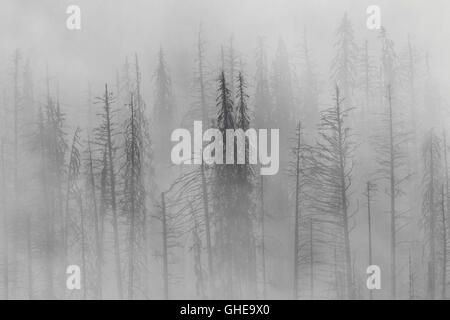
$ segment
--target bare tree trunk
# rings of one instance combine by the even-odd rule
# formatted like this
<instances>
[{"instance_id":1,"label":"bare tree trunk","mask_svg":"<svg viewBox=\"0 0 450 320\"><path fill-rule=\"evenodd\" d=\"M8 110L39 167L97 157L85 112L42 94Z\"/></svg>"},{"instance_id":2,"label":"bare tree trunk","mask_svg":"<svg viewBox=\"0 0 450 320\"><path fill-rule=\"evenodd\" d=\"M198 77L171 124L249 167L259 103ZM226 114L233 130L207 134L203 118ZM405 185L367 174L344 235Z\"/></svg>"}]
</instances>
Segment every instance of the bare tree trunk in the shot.
<instances>
[{"instance_id":1,"label":"bare tree trunk","mask_svg":"<svg viewBox=\"0 0 450 320\"><path fill-rule=\"evenodd\" d=\"M168 284L169 286L168 271L168 254L167 233L167 228L165 200L165 196L164 192L161 193L162 209L162 222L163 234L162 232L163 240L163 273L164 295L164 299L167 300L169 299L169 291Z\"/></svg>"},{"instance_id":2,"label":"bare tree trunk","mask_svg":"<svg viewBox=\"0 0 450 320\"><path fill-rule=\"evenodd\" d=\"M91 196L93 201L94 211L94 227L95 237L96 259L96 299L102 299L102 263L103 259L102 240L100 232L99 211L98 212L96 193L95 177L94 175L92 153L89 138L88 139L89 165L89 182L91 186Z\"/></svg>"},{"instance_id":3,"label":"bare tree trunk","mask_svg":"<svg viewBox=\"0 0 450 320\"><path fill-rule=\"evenodd\" d=\"M336 245L334 245L333 252L333 259L334 283L336 290L336 297L337 299L341 299L342 297L340 285L339 273L337 263L337 250Z\"/></svg>"},{"instance_id":4,"label":"bare tree trunk","mask_svg":"<svg viewBox=\"0 0 450 320\"><path fill-rule=\"evenodd\" d=\"M113 219L114 247L116 270L116 279L119 298L121 300L123 299L123 295L121 264L120 252L119 231L117 212L116 199L116 193L115 189L116 187L114 167L113 158L111 128L111 120L109 98L109 94L108 89L105 83L105 102L107 134L107 143L109 166L110 183L111 193L111 203L113 215Z\"/></svg>"},{"instance_id":5,"label":"bare tree trunk","mask_svg":"<svg viewBox=\"0 0 450 320\"><path fill-rule=\"evenodd\" d=\"M193 229L192 233L193 241L192 249L194 253L194 271L196 278L196 291L200 298L205 299L206 297L204 287L204 279L201 258L202 245L198 230L199 229L199 225L196 219L193 207L191 202L189 201L190 212L193 222Z\"/></svg>"},{"instance_id":6,"label":"bare tree trunk","mask_svg":"<svg viewBox=\"0 0 450 320\"><path fill-rule=\"evenodd\" d=\"M66 196L66 200L64 217L63 238L64 258L63 269L65 269L67 265L68 259L68 250L69 252L68 245L68 239L69 219L69 213L70 195L69 197L70 191L70 181L67 182Z\"/></svg>"},{"instance_id":7,"label":"bare tree trunk","mask_svg":"<svg viewBox=\"0 0 450 320\"><path fill-rule=\"evenodd\" d=\"M298 137L297 135L296 158L296 185L295 208L294 236L294 284L293 296L294 300L298 300L298 274L299 252L299 232L300 210L300 156L301 138L300 133L301 135L301 125L299 121L298 123L297 131Z\"/></svg>"},{"instance_id":8,"label":"bare tree trunk","mask_svg":"<svg viewBox=\"0 0 450 320\"><path fill-rule=\"evenodd\" d=\"M435 234L435 227L436 223L435 219L434 186L434 166L433 143L433 135L431 135L430 150L430 199L429 203L430 225L430 260L429 271L430 297L433 301L435 299L436 283L436 252L435 243L436 239Z\"/></svg>"},{"instance_id":9,"label":"bare tree trunk","mask_svg":"<svg viewBox=\"0 0 450 320\"><path fill-rule=\"evenodd\" d=\"M72 163L72 159L74 151L75 143L76 143L78 128L73 137L71 153L69 163L69 167L68 171L69 171L67 180L66 191L65 208L63 220L63 243L64 255L63 260L64 258L63 269L65 270L68 264L68 260L69 250L68 245L69 229L70 211L69 213L70 207L70 199L71 189L73 182L73 178L71 175Z\"/></svg>"},{"instance_id":10,"label":"bare tree trunk","mask_svg":"<svg viewBox=\"0 0 450 320\"><path fill-rule=\"evenodd\" d=\"M26 240L27 262L27 273L28 295L28 299L31 300L33 299L33 271L32 244L31 233L32 227L31 212L29 212L26 217Z\"/></svg>"},{"instance_id":11,"label":"bare tree trunk","mask_svg":"<svg viewBox=\"0 0 450 320\"><path fill-rule=\"evenodd\" d=\"M371 218L371 184L369 180L367 183L367 202L368 222L368 230L369 250L369 260L368 262L369 266L372 265L372 237ZM370 300L373 300L373 294L372 290L369 290L369 294Z\"/></svg>"},{"instance_id":12,"label":"bare tree trunk","mask_svg":"<svg viewBox=\"0 0 450 320\"><path fill-rule=\"evenodd\" d=\"M418 142L416 126L417 120L417 112L415 102L415 78L414 59L413 50L410 39L408 34L408 59L409 57L408 65L410 77L409 79L410 93L410 99L411 117L413 132L413 152L414 160L418 160ZM417 172L418 169L417 165L418 161L413 161L414 167L414 172Z\"/></svg>"},{"instance_id":13,"label":"bare tree trunk","mask_svg":"<svg viewBox=\"0 0 450 320\"><path fill-rule=\"evenodd\" d=\"M149 262L148 256L147 229L147 209L146 205L147 199L147 194L144 187L143 202L143 210L142 208L143 216L143 230L142 232L144 269L143 290L144 297L148 298L149 292L149 274L148 270ZM140 116L143 123L145 116L145 111L142 104L141 93L141 77L137 53L135 53L135 63L136 85L136 100L137 112L139 112L139 118ZM145 178L146 174L145 170L141 171L141 175L145 184ZM140 151L142 155L145 155L145 149L144 152Z\"/></svg>"},{"instance_id":14,"label":"bare tree trunk","mask_svg":"<svg viewBox=\"0 0 450 320\"><path fill-rule=\"evenodd\" d=\"M208 124L209 124L209 116L207 106L205 90L204 73L204 52L203 43L201 35L201 30L199 30L198 35L197 49L198 61L198 77L200 88L201 109L203 125Z\"/></svg>"},{"instance_id":15,"label":"bare tree trunk","mask_svg":"<svg viewBox=\"0 0 450 320\"><path fill-rule=\"evenodd\" d=\"M262 175L260 176L261 182L261 192L260 196L261 206L261 246L262 264L262 268L263 288L263 299L266 299L266 267L265 246L265 215L264 194L264 176Z\"/></svg>"},{"instance_id":16,"label":"bare tree trunk","mask_svg":"<svg viewBox=\"0 0 450 320\"><path fill-rule=\"evenodd\" d=\"M443 147L444 151L444 159L445 179L445 187L446 203L446 207L447 211L445 219L448 222L450 218L450 193L449 182L448 169L447 150L446 133L444 129ZM446 223L444 223L444 228L446 228ZM445 291L444 293L444 299L445 297ZM446 273L446 267L444 270L445 270ZM443 260L446 261L446 260L447 259Z\"/></svg>"},{"instance_id":17,"label":"bare tree trunk","mask_svg":"<svg viewBox=\"0 0 450 320\"><path fill-rule=\"evenodd\" d=\"M60 107L59 92L59 84L57 84L56 101L56 119L53 123L53 128L52 129L56 132L53 134L54 144L55 151L54 149L56 163L56 167L51 170L55 170L56 176L56 183L53 187L56 194L52 199L56 199L56 204L53 208L51 222L52 220L52 230L56 222L58 218L56 215L61 215L62 227L64 229L64 215L65 213L63 205L64 200L63 191L63 175L64 155L60 155L58 150L60 142L58 140L56 136L57 130L61 129L62 123L62 116ZM56 257L56 253L55 242L51 244L52 248L53 256ZM65 285L65 281L60 281L60 285L62 286L64 293ZM65 274L65 269L61 274L63 278ZM54 229L52 231L53 237L55 238ZM64 237L64 232L62 234ZM49 87L48 90L49 93Z\"/></svg>"},{"instance_id":18,"label":"bare tree trunk","mask_svg":"<svg viewBox=\"0 0 450 320\"><path fill-rule=\"evenodd\" d=\"M84 212L82 198L80 193L79 196L79 200L78 198L80 215L81 238L81 259L82 263L81 267L82 281L82 285L83 299L86 300L87 296L87 279L86 258L86 244L85 223Z\"/></svg>"},{"instance_id":19,"label":"bare tree trunk","mask_svg":"<svg viewBox=\"0 0 450 320\"><path fill-rule=\"evenodd\" d=\"M122 93L121 86L119 72L116 68L116 84L117 98L118 98L120 102L121 100L121 96L122 98L121 91Z\"/></svg>"},{"instance_id":20,"label":"bare tree trunk","mask_svg":"<svg viewBox=\"0 0 450 320\"><path fill-rule=\"evenodd\" d=\"M309 247L310 251L310 299L313 300L314 298L314 261L313 242L313 220L314 219L310 218L310 249Z\"/></svg>"},{"instance_id":21,"label":"bare tree trunk","mask_svg":"<svg viewBox=\"0 0 450 320\"><path fill-rule=\"evenodd\" d=\"M12 250L13 254L11 264L12 262L13 278L13 290L14 292L17 288L18 264L17 260L18 244L18 235L19 231L18 220L20 215L19 206L19 182L18 175L19 157L18 153L19 141L19 91L18 77L20 56L19 50L16 50L14 56L14 80L13 78L14 86L14 135L13 158L14 163L13 166L13 188L14 192L13 196L14 202L13 236Z\"/></svg>"},{"instance_id":22,"label":"bare tree trunk","mask_svg":"<svg viewBox=\"0 0 450 320\"><path fill-rule=\"evenodd\" d=\"M26 234L25 239L26 247L27 281L27 295L29 300L33 300L33 269L32 230L32 214L34 211L28 209L25 215L25 228ZM22 91L24 93L22 98L27 107L25 111L25 116L23 121L27 124L35 120L32 118L33 114L33 102L34 100L33 95L31 75L31 71L29 61L28 59L24 67L23 78L23 87Z\"/></svg>"},{"instance_id":23,"label":"bare tree trunk","mask_svg":"<svg viewBox=\"0 0 450 320\"><path fill-rule=\"evenodd\" d=\"M394 144L393 119L392 106L391 87L389 84L388 89L388 96L389 118L389 131L390 165L390 209L391 217L390 221L391 225L391 242L390 246L391 260L390 268L391 274L391 299L396 300L396 223L395 200L395 167Z\"/></svg>"},{"instance_id":24,"label":"bare tree trunk","mask_svg":"<svg viewBox=\"0 0 450 320\"><path fill-rule=\"evenodd\" d=\"M4 146L5 143L3 139L1 141L1 168L2 180L0 197L1 203L1 207L3 215L2 219L3 229L3 240L2 238L3 246L3 294L4 300L9 300L9 240L8 236L9 232L8 223L8 212L6 202L6 178Z\"/></svg>"},{"instance_id":25,"label":"bare tree trunk","mask_svg":"<svg viewBox=\"0 0 450 320\"><path fill-rule=\"evenodd\" d=\"M369 91L369 87L370 83L369 82L370 78L369 61L368 46L368 42L369 41L365 40L364 49L364 62L365 90L365 104L366 110L362 110L368 113L369 109L369 98L370 100Z\"/></svg>"},{"instance_id":26,"label":"bare tree trunk","mask_svg":"<svg viewBox=\"0 0 450 320\"><path fill-rule=\"evenodd\" d=\"M213 293L213 278L214 274L212 256L211 236L210 225L209 205L208 192L206 182L206 178L204 170L204 165L203 160L201 166L202 190L202 195L204 211L205 220L205 224L206 240L207 247L208 269L209 278L208 281L209 285L210 297Z\"/></svg>"},{"instance_id":27,"label":"bare tree trunk","mask_svg":"<svg viewBox=\"0 0 450 320\"><path fill-rule=\"evenodd\" d=\"M130 195L131 205L130 220L129 253L129 264L128 295L130 300L134 299L133 298L134 280L134 264L135 244L136 232L135 227L136 209L135 196L136 198L135 181L135 165L136 167L135 158L135 151L134 149L136 136L135 127L134 121L135 121L133 100L133 96L131 96L131 140L132 138L131 144L132 148L131 153L131 162L130 185Z\"/></svg>"},{"instance_id":28,"label":"bare tree trunk","mask_svg":"<svg viewBox=\"0 0 450 320\"><path fill-rule=\"evenodd\" d=\"M142 237L143 245L144 267L144 280L143 289L144 299L149 299L149 266L148 249L149 251L147 232L148 232L147 223L147 210L145 205L146 201L144 199L143 217L143 228ZM145 199L146 197L143 198Z\"/></svg>"},{"instance_id":29,"label":"bare tree trunk","mask_svg":"<svg viewBox=\"0 0 450 320\"><path fill-rule=\"evenodd\" d=\"M447 273L446 275L447 268L447 226L445 210L444 191L444 185L442 185L441 198L442 220L443 225L442 240L443 250L442 271L442 284L441 299L443 300L447 299L446 298Z\"/></svg>"},{"instance_id":30,"label":"bare tree trunk","mask_svg":"<svg viewBox=\"0 0 450 320\"><path fill-rule=\"evenodd\" d=\"M339 174L341 194L342 210L343 217L344 239L345 258L346 264L346 275L347 291L347 295L349 299L354 299L354 294L352 276L352 269L351 256L350 245L348 219L348 208L345 177L345 167L343 154L344 152L342 143L343 139L342 124L341 116L339 90L336 86L336 103L337 113L338 119L337 124L339 156Z\"/></svg>"},{"instance_id":31,"label":"bare tree trunk","mask_svg":"<svg viewBox=\"0 0 450 320\"><path fill-rule=\"evenodd\" d=\"M53 219L54 205L51 200L48 171L49 167L47 159L44 126L44 120L41 111L39 121L40 153L42 169L41 172L44 203L44 216L43 218L45 222L45 259L46 263L45 270L45 294L46 298L51 299L54 297L53 274L54 268L53 253L54 231ZM49 84L48 71L47 69L46 84L47 82L47 103L50 104Z\"/></svg>"},{"instance_id":32,"label":"bare tree trunk","mask_svg":"<svg viewBox=\"0 0 450 320\"><path fill-rule=\"evenodd\" d=\"M233 37L230 38L229 57L229 78L230 92L231 100L234 101L235 95L234 80L235 54L233 44Z\"/></svg>"},{"instance_id":33,"label":"bare tree trunk","mask_svg":"<svg viewBox=\"0 0 450 320\"><path fill-rule=\"evenodd\" d=\"M445 180L445 188L447 212L446 213L446 220L449 221L450 217L450 187L449 182L450 184L448 173L448 169L447 150L446 133L444 129L443 139L444 159Z\"/></svg>"},{"instance_id":34,"label":"bare tree trunk","mask_svg":"<svg viewBox=\"0 0 450 320\"><path fill-rule=\"evenodd\" d=\"M210 217L209 208L209 201L204 162L202 160L201 165L202 193L203 206L204 208L205 227L207 251L208 267L208 273L209 277L208 281L209 287L209 292L210 298L213 294L213 276L214 276L212 251L211 238ZM209 124L209 119L208 108L206 100L204 77L204 59L203 44L201 36L201 30L199 30L198 35L197 49L198 69L198 76L200 95L201 110L203 125Z\"/></svg>"},{"instance_id":35,"label":"bare tree trunk","mask_svg":"<svg viewBox=\"0 0 450 320\"><path fill-rule=\"evenodd\" d=\"M414 290L414 276L412 268L411 257L411 253L409 249L408 267L409 277L409 300L413 300L415 295Z\"/></svg>"},{"instance_id":36,"label":"bare tree trunk","mask_svg":"<svg viewBox=\"0 0 450 320\"><path fill-rule=\"evenodd\" d=\"M108 179L107 174L108 170L107 159L107 146L105 143L102 156L102 160L100 178L100 200L99 204L100 228L100 239L102 256L101 257L101 262L103 266L105 254L105 229L106 203L106 199L108 191L107 188L107 181Z\"/></svg>"}]
</instances>

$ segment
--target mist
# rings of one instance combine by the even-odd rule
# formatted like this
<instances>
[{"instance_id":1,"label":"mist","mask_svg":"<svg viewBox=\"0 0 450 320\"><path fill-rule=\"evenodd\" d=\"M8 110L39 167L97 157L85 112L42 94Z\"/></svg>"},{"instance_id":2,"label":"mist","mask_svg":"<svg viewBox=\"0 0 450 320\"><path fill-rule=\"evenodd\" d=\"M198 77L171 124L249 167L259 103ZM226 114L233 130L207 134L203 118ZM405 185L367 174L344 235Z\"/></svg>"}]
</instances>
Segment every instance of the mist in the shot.
<instances>
[{"instance_id":1,"label":"mist","mask_svg":"<svg viewBox=\"0 0 450 320\"><path fill-rule=\"evenodd\" d=\"M447 156L450 79L450 41L449 1L437 0L432 5L423 1L297 0L211 0L61 1L3 0L0 12L0 250L0 298L5 299L447 299L448 290L450 200ZM194 159L208 144L205 139L195 146L194 121L202 121L203 130L217 130L217 149L226 146L226 130L279 130L279 145L269 139L266 156L277 154L277 171L261 175L262 164L248 161L252 141L231 145L232 149L244 148L245 162L222 163L173 161L171 133L178 129L190 131L193 141L187 158ZM66 8L72 4L80 7L80 29L68 29ZM380 8L381 28L369 29L367 8L374 4ZM371 289L366 279L380 276ZM369 274L367 268L374 265L380 268Z\"/></svg>"}]
</instances>

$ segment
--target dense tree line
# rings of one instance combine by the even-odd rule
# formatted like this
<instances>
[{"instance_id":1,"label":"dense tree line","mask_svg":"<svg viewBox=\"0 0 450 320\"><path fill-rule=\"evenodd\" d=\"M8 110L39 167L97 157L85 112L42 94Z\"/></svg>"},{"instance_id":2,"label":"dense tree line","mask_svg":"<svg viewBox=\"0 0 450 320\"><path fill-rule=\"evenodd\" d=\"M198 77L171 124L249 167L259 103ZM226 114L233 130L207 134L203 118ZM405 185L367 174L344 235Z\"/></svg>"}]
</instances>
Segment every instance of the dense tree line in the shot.
<instances>
[{"instance_id":1,"label":"dense tree line","mask_svg":"<svg viewBox=\"0 0 450 320\"><path fill-rule=\"evenodd\" d=\"M36 92L32 57L24 57L20 50L13 51L8 67L12 70L4 87L0 136L1 298L53 298L62 299L239 298L345 299L408 298L447 299L448 278L448 224L450 220L448 164L444 105L427 55L415 47L409 35L400 51L385 28L380 29L378 43L358 39L346 14L337 26L329 77L318 74L314 57L314 42L305 31L299 39L299 50L291 53L281 36L272 49L264 37L258 37L253 60L242 54L232 36L219 48L212 48L202 27L193 38L194 56L188 102L184 106L177 102L169 61L161 46L153 56L154 71L143 71L136 53L116 69L115 77L93 90L90 84L86 101L87 122L69 118L58 84L64 79L54 80L50 64L45 75L45 92ZM194 121L202 121L203 129L214 128L222 133L223 160L239 157L236 140L229 141L225 130L280 129L280 170L275 176L259 176L259 165L249 164L250 140L245 139L245 163L174 166L170 160L172 130L180 126L191 126ZM372 264L381 265L387 288L369 293L365 286L366 268ZM66 289L67 265L79 265L82 276L81 290ZM151 86L141 79L149 77Z\"/></svg>"}]
</instances>

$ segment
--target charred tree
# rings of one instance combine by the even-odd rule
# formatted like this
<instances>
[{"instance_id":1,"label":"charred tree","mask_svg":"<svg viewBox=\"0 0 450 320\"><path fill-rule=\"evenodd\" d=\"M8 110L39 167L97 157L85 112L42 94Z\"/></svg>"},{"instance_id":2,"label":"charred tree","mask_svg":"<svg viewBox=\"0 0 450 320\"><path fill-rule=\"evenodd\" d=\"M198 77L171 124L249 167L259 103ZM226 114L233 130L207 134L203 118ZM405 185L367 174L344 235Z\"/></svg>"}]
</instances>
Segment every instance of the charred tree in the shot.
<instances>
[{"instance_id":1,"label":"charred tree","mask_svg":"<svg viewBox=\"0 0 450 320\"><path fill-rule=\"evenodd\" d=\"M342 263L336 261L336 269L343 268L343 273L345 286L343 291L347 299L354 299L352 263L350 243L351 222L351 212L349 212L349 189L351 185L353 163L352 162L353 153L354 146L351 140L351 132L345 121L349 114L351 109L343 107L343 99L340 94L340 89L336 85L334 99L334 106L321 112L321 121L319 126L320 132L320 139L317 144L314 154L315 161L314 165L315 171L316 186L320 192L315 198L317 208L326 218L333 227L335 235L333 240L335 243L335 257L342 254L343 259Z\"/></svg>"},{"instance_id":2,"label":"charred tree","mask_svg":"<svg viewBox=\"0 0 450 320\"><path fill-rule=\"evenodd\" d=\"M105 84L105 91L103 96L97 98L97 101L103 105L102 122L99 128L97 128L97 137L99 144L105 146L107 169L106 167L106 175L108 180L110 192L110 203L112 211L112 220L114 243L114 249L116 281L119 299L123 299L122 273L120 247L119 227L117 207L116 180L116 173L114 167L115 162L114 155L116 148L114 144L113 138L116 133L115 124L111 107L115 100L112 94L108 90L107 84Z\"/></svg>"},{"instance_id":3,"label":"charred tree","mask_svg":"<svg viewBox=\"0 0 450 320\"><path fill-rule=\"evenodd\" d=\"M422 150L425 171L423 180L424 186L423 203L422 207L423 217L423 226L428 244L428 273L427 277L428 285L428 297L432 300L436 298L436 291L438 287L438 280L437 275L439 271L438 261L439 253L442 252L440 234L444 231L438 224L439 214L441 202L439 195L439 191L442 185L441 176L442 175L441 142L439 138L434 133L432 129L427 135Z\"/></svg>"}]
</instances>

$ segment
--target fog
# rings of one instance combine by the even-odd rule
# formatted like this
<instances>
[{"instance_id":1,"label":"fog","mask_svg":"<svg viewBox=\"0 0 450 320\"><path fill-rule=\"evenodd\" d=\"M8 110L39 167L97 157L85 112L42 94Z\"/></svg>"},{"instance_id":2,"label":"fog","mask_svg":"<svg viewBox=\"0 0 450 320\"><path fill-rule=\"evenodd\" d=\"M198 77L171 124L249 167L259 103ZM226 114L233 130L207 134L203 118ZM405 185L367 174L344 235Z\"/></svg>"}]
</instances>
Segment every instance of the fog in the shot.
<instances>
[{"instance_id":1,"label":"fog","mask_svg":"<svg viewBox=\"0 0 450 320\"><path fill-rule=\"evenodd\" d=\"M448 247L450 212L446 135L448 131L450 75L450 2L443 0L426 1L412 0L383 1L339 0L226 0L76 0L2 0L0 12L0 174L1 244L0 283L1 299L250 299L447 299L449 258ZM279 147L280 167L276 175L261 176L258 164L175 165L171 159L171 132L178 127L193 131L193 121L203 121L203 129L279 129ZM66 25L68 5L78 5L81 11L81 30L69 30ZM368 290L366 269L370 264L380 266L381 289ZM370 4L380 7L381 29L369 29L366 24ZM68 265L80 267L80 288L70 287L72 273L66 273ZM370 188L370 238L366 188Z\"/></svg>"}]
</instances>

